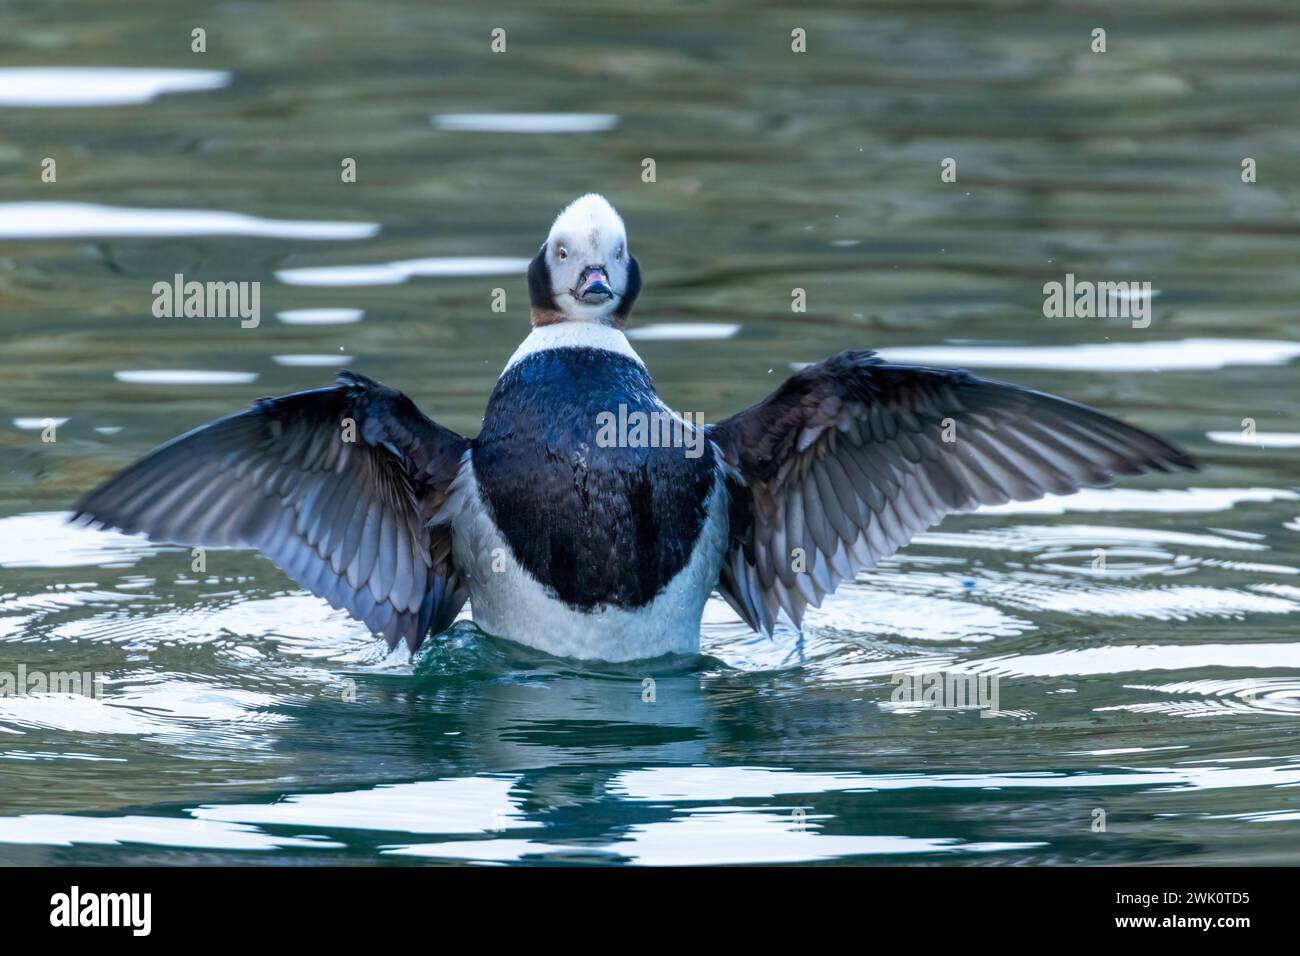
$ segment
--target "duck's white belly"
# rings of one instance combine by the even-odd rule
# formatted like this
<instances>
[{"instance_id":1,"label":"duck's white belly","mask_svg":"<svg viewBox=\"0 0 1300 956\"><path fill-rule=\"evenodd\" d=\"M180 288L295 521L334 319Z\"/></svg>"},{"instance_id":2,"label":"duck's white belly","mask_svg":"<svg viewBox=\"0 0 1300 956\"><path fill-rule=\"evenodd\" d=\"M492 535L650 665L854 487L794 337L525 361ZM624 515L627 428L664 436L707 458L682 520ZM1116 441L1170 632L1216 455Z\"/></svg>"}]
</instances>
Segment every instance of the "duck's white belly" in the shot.
<instances>
[{"instance_id":1,"label":"duck's white belly","mask_svg":"<svg viewBox=\"0 0 1300 956\"><path fill-rule=\"evenodd\" d=\"M557 656L612 661L624 661L698 652L700 622L705 604L717 581L727 541L726 489L721 479L715 483L707 508L707 517L690 560L647 605L633 609L601 605L589 612L574 608L552 595L516 561L502 535L492 523L467 456L455 481L445 511L453 527L453 563L468 583L472 620L485 631ZM637 548L637 541L628 541L627 548Z\"/></svg>"}]
</instances>

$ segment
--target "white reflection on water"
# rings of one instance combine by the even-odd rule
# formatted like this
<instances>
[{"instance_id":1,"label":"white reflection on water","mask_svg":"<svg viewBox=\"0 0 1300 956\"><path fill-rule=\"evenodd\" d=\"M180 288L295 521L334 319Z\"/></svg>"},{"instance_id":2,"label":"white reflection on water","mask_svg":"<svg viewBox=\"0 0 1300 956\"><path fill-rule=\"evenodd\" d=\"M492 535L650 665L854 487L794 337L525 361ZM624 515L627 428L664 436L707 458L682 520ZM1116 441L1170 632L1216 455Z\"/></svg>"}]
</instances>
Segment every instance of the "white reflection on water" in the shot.
<instances>
[{"instance_id":1,"label":"white reflection on water","mask_svg":"<svg viewBox=\"0 0 1300 956\"><path fill-rule=\"evenodd\" d=\"M889 362L975 368L1017 368L1115 372L1162 370L1204 370L1236 365L1272 365L1285 364L1300 355L1300 342L1277 340L1252 340L1196 338L1184 340L1098 343L1057 346L1003 346L955 345L879 349L881 356Z\"/></svg>"},{"instance_id":2,"label":"white reflection on water","mask_svg":"<svg viewBox=\"0 0 1300 956\"><path fill-rule=\"evenodd\" d=\"M619 125L619 117L615 114L549 113L462 113L458 114L440 114L433 116L431 120L435 128L446 131L518 133L530 134L547 133L574 133L607 131Z\"/></svg>"},{"instance_id":3,"label":"white reflection on water","mask_svg":"<svg viewBox=\"0 0 1300 956\"><path fill-rule=\"evenodd\" d=\"M378 786L370 789L329 793L291 795L272 804L206 805L190 811L197 819L255 824L373 830L412 833L480 833L535 826L523 819L523 811L511 792L519 777L473 777Z\"/></svg>"},{"instance_id":4,"label":"white reflection on water","mask_svg":"<svg viewBox=\"0 0 1300 956\"><path fill-rule=\"evenodd\" d=\"M67 814L47 814L0 817L0 843L60 846L133 843L177 847L252 850L270 850L286 847L309 848L338 848L345 845L314 835L282 837L265 834L256 824L427 834L486 833L536 825L523 819L523 813L510 791L517 778L471 777L383 786L357 791L289 796L272 804L205 805L188 811L188 817L149 816L89 817Z\"/></svg>"},{"instance_id":5,"label":"white reflection on water","mask_svg":"<svg viewBox=\"0 0 1300 956\"><path fill-rule=\"evenodd\" d=\"M1287 490L1272 488L1206 488L1195 487L1179 490L1170 489L1148 490L1125 488L1083 489L1070 496L1050 495L1038 500L1026 502L1011 502L995 506L982 506L977 513L983 515L1028 514L1063 514L1069 512L1127 511L1171 513L1225 511L1240 503L1300 500L1300 494Z\"/></svg>"},{"instance_id":6,"label":"white reflection on water","mask_svg":"<svg viewBox=\"0 0 1300 956\"><path fill-rule=\"evenodd\" d=\"M162 549L143 538L67 524L70 512L38 512L0 518L0 567L32 567L55 568L102 565L119 562L133 563L140 558L157 553Z\"/></svg>"},{"instance_id":7,"label":"white reflection on water","mask_svg":"<svg viewBox=\"0 0 1300 956\"><path fill-rule=\"evenodd\" d=\"M847 585L823 608L809 608L805 618L809 627L876 635L891 634L915 641L957 641L976 642L1015 636L1034 630L1035 625L1030 621L1007 614L994 607L976 602L917 594L900 593L895 590Z\"/></svg>"},{"instance_id":8,"label":"white reflection on water","mask_svg":"<svg viewBox=\"0 0 1300 956\"><path fill-rule=\"evenodd\" d=\"M98 107L143 104L167 93L188 92L218 89L228 85L231 76L230 72L215 70L131 68L104 67L94 68L27 67L0 69L0 106L41 108L58 107Z\"/></svg>"},{"instance_id":9,"label":"white reflection on water","mask_svg":"<svg viewBox=\"0 0 1300 956\"><path fill-rule=\"evenodd\" d=\"M13 817L0 817L0 843L53 846L137 844L181 848L243 850L273 850L283 848L338 848L343 845L315 837L283 837L266 834L251 826L235 824L201 824L193 819L157 816L89 817L61 814L32 814Z\"/></svg>"},{"instance_id":10,"label":"white reflection on water","mask_svg":"<svg viewBox=\"0 0 1300 956\"><path fill-rule=\"evenodd\" d=\"M977 669L1009 676L1059 677L1130 673L1157 670L1187 670L1210 667L1267 669L1274 668L1300 668L1300 644L1243 642L1233 643L1115 645L1070 649L1031 655L1020 655L981 662ZM1292 610L1300 610L1300 605L1292 604Z\"/></svg>"},{"instance_id":11,"label":"white reflection on water","mask_svg":"<svg viewBox=\"0 0 1300 956\"><path fill-rule=\"evenodd\" d=\"M289 354L272 356L273 362L278 365L288 367L327 367L341 365L354 360L353 356L340 353L336 354L324 353L320 354Z\"/></svg>"},{"instance_id":12,"label":"white reflection on water","mask_svg":"<svg viewBox=\"0 0 1300 956\"><path fill-rule=\"evenodd\" d=\"M258 377L258 373L227 371L205 370L126 370L114 372L114 376L119 382L138 384L171 385L192 385L245 384L255 382Z\"/></svg>"},{"instance_id":13,"label":"white reflection on water","mask_svg":"<svg viewBox=\"0 0 1300 956\"><path fill-rule=\"evenodd\" d=\"M0 697L0 725L10 730L41 729L67 731L75 734L152 735L182 739L187 745L206 742L234 744L247 735L243 724L265 725L284 722L288 718L263 710L284 699L255 692L179 679L164 679L154 684L143 684L121 693L108 692L102 699L82 694L24 694ZM250 746L265 746L265 741L250 739Z\"/></svg>"},{"instance_id":14,"label":"white reflection on water","mask_svg":"<svg viewBox=\"0 0 1300 956\"><path fill-rule=\"evenodd\" d=\"M1139 527L1119 527L1095 525L1021 525L977 531L955 532L930 531L917 536L914 540L919 543L949 547L1026 551L1037 551L1046 548L1105 546L1109 549L1116 546L1154 544L1180 545L1185 547L1222 548L1240 550L1265 550L1266 546L1258 543L1208 534L1200 534Z\"/></svg>"},{"instance_id":15,"label":"white reflection on water","mask_svg":"<svg viewBox=\"0 0 1300 956\"><path fill-rule=\"evenodd\" d=\"M360 322L364 316L364 310L353 308L320 308L310 309L285 310L277 313L276 318L283 323L293 325L328 325L349 324Z\"/></svg>"},{"instance_id":16,"label":"white reflection on water","mask_svg":"<svg viewBox=\"0 0 1300 956\"><path fill-rule=\"evenodd\" d=\"M227 641L232 634L246 641L262 639L281 640L297 650L300 657L326 658L337 662L370 660L385 646L372 638L363 625L306 592L298 592L261 599L237 600L217 605L180 608L164 605L152 614L127 617L113 612L62 622L49 635L56 639L132 643L140 647L214 644Z\"/></svg>"},{"instance_id":17,"label":"white reflection on water","mask_svg":"<svg viewBox=\"0 0 1300 956\"><path fill-rule=\"evenodd\" d=\"M625 335L630 339L653 341L661 340L684 341L726 339L735 336L742 327L738 324L714 323L658 323L629 329Z\"/></svg>"},{"instance_id":18,"label":"white reflection on water","mask_svg":"<svg viewBox=\"0 0 1300 956\"><path fill-rule=\"evenodd\" d=\"M332 286L365 286L401 284L415 277L465 277L495 275L512 275L526 273L530 259L499 257L443 257L370 264L297 268L277 271L275 276L280 282L290 285L334 287Z\"/></svg>"},{"instance_id":19,"label":"white reflection on water","mask_svg":"<svg viewBox=\"0 0 1300 956\"><path fill-rule=\"evenodd\" d=\"M133 208L71 202L0 202L0 239L52 239L86 237L114 237L239 236L309 240L346 240L371 238L380 231L379 224L299 220L274 220L232 212L196 209L165 209Z\"/></svg>"},{"instance_id":20,"label":"white reflection on water","mask_svg":"<svg viewBox=\"0 0 1300 956\"><path fill-rule=\"evenodd\" d=\"M1263 713L1300 716L1300 681L1293 678L1237 678L1210 680L1196 680L1160 685L1128 685L1130 689L1150 691L1166 695L1178 695L1177 699L1165 699L1095 708L1099 711L1127 711L1137 713L1157 713L1180 717L1205 717Z\"/></svg>"},{"instance_id":21,"label":"white reflection on water","mask_svg":"<svg viewBox=\"0 0 1300 956\"><path fill-rule=\"evenodd\" d=\"M1217 820L1224 819L1266 823L1279 822L1293 822L1300 821L1300 810L1288 811L1257 811L1223 814L1203 814L1201 818L1209 820Z\"/></svg>"},{"instance_id":22,"label":"white reflection on water","mask_svg":"<svg viewBox=\"0 0 1300 956\"><path fill-rule=\"evenodd\" d=\"M78 734L149 735L166 731L168 727L165 720L112 705L90 696L65 694L24 694L0 697L0 727L9 732L21 734L31 730L55 730Z\"/></svg>"},{"instance_id":23,"label":"white reflection on water","mask_svg":"<svg viewBox=\"0 0 1300 956\"><path fill-rule=\"evenodd\" d=\"M1070 773L1051 771L928 774L916 773L805 772L756 766L684 766L640 768L618 772L607 786L607 794L632 803L667 804L684 801L725 804L674 808L672 819L631 825L604 840L569 843L539 839L502 839L397 845L382 851L395 856L510 862L541 854L601 861L623 859L643 865L799 862L861 855L1008 852L1043 847L1044 842L964 842L957 838L827 834L820 831L828 815L815 812L805 795L854 792L867 799L876 791L1136 787L1159 792L1294 786L1300 782L1300 766L1292 764L1249 766L1210 764L1189 766L1109 769ZM542 827L527 818L517 793L521 778L513 775L452 778L329 793L291 795L275 802L201 806L180 817L153 816L89 817L67 814L0 817L0 843L66 846L81 843L135 843L163 846L265 850L283 847L339 847L344 845L310 833L289 837L267 835L255 826L424 834L464 834ZM794 798L788 806L732 807L725 800ZM803 819L796 818L795 808L805 808Z\"/></svg>"},{"instance_id":24,"label":"white reflection on water","mask_svg":"<svg viewBox=\"0 0 1300 956\"><path fill-rule=\"evenodd\" d=\"M995 602L1003 607L1076 616L1083 621L1093 618L1127 618L1168 621L1181 621L1202 618L1238 618L1247 614L1300 614L1300 590L1254 583L1246 588L1183 585L1127 586L1103 584L1100 571L1086 577L1082 571L1074 580L1064 574L1039 571L996 572L972 571L972 578L886 568L862 574L855 586L874 586L887 593L924 592L946 595L965 593L975 600ZM834 599L825 606L832 617L836 606ZM962 580L972 585L967 590L959 586ZM920 619L915 623L929 625L931 621ZM1117 576L1131 571L1111 572Z\"/></svg>"},{"instance_id":25,"label":"white reflection on water","mask_svg":"<svg viewBox=\"0 0 1300 956\"><path fill-rule=\"evenodd\" d=\"M1251 446L1263 448L1285 448L1300 447L1300 433L1276 433L1258 432L1248 436L1240 431L1217 431L1207 433L1207 438L1218 443L1234 445Z\"/></svg>"},{"instance_id":26,"label":"white reflection on water","mask_svg":"<svg viewBox=\"0 0 1300 956\"><path fill-rule=\"evenodd\" d=\"M567 858L590 856L596 860L624 859L643 866L711 865L808 862L860 855L895 855L949 853L983 853L1030 849L1047 845L1035 842L1009 843L967 843L954 838L925 838L889 835L843 835L819 833L824 815L808 814L797 824L790 809L759 809L723 806L691 808L669 821L630 825L617 839L600 845L587 841L577 844L529 840L464 841L409 845L383 851L390 855L492 862L512 862L530 855L559 854Z\"/></svg>"},{"instance_id":27,"label":"white reflection on water","mask_svg":"<svg viewBox=\"0 0 1300 956\"><path fill-rule=\"evenodd\" d=\"M1172 768L1123 768L1115 771L1067 773L1051 771L973 774L924 774L807 773L764 767L656 767L624 771L609 785L610 792L630 800L648 802L753 799L769 799L784 795L848 792L894 791L930 788L984 789L989 788L1064 788L1106 786L1151 786L1163 790L1300 785L1300 764L1254 767L1192 766Z\"/></svg>"}]
</instances>

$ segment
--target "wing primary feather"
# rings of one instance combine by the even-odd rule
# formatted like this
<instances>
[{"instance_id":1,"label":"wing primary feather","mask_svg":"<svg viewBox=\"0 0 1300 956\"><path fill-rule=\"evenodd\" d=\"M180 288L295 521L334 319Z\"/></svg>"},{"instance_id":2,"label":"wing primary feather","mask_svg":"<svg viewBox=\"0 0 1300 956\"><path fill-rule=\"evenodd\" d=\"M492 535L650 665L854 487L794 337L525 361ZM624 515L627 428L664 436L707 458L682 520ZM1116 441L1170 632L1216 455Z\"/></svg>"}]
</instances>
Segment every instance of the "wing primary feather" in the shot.
<instances>
[{"instance_id":1,"label":"wing primary feather","mask_svg":"<svg viewBox=\"0 0 1300 956\"><path fill-rule=\"evenodd\" d=\"M166 443L87 494L78 505L73 520L196 546L256 546L292 579L364 623L392 644L403 639L414 650L434 621L449 623L465 603L465 588L451 560L449 530L431 531L425 519L446 499L469 442L426 418L400 392L345 371L338 386L260 400L247 410L200 427ZM348 417L358 423L356 442L342 441L341 422Z\"/></svg>"}]
</instances>

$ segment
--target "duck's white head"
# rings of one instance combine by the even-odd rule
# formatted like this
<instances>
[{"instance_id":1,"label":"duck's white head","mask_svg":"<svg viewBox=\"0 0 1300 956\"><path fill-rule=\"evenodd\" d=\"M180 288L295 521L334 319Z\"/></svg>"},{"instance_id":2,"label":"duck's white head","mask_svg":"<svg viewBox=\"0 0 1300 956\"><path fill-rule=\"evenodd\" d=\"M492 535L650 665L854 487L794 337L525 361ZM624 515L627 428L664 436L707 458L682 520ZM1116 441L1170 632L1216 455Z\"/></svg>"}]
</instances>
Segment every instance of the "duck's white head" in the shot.
<instances>
[{"instance_id":1,"label":"duck's white head","mask_svg":"<svg viewBox=\"0 0 1300 956\"><path fill-rule=\"evenodd\" d=\"M593 193L582 196L564 209L555 220L546 241L530 264L528 275L532 322L536 326L568 321L593 322L620 328L625 324L641 285L639 265L629 250L624 222L605 197Z\"/></svg>"}]
</instances>

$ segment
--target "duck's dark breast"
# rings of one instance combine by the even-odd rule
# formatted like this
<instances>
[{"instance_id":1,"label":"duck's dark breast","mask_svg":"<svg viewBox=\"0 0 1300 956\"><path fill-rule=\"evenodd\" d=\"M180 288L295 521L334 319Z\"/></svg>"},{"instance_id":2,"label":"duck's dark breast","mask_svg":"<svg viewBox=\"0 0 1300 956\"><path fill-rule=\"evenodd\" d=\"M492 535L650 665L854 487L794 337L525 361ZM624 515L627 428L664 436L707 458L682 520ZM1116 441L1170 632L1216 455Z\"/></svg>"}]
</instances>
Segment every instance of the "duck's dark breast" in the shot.
<instances>
[{"instance_id":1,"label":"duck's dark breast","mask_svg":"<svg viewBox=\"0 0 1300 956\"><path fill-rule=\"evenodd\" d=\"M483 430L472 446L474 474L493 519L517 561L546 588L571 607L588 611L602 604L631 608L647 605L687 563L706 518L706 503L713 488L715 463L707 443L698 457L690 457L685 447L601 447L597 440L603 413L663 412L645 368L630 358L592 348L559 348L533 353L510 368L497 383L486 410Z\"/></svg>"}]
</instances>

